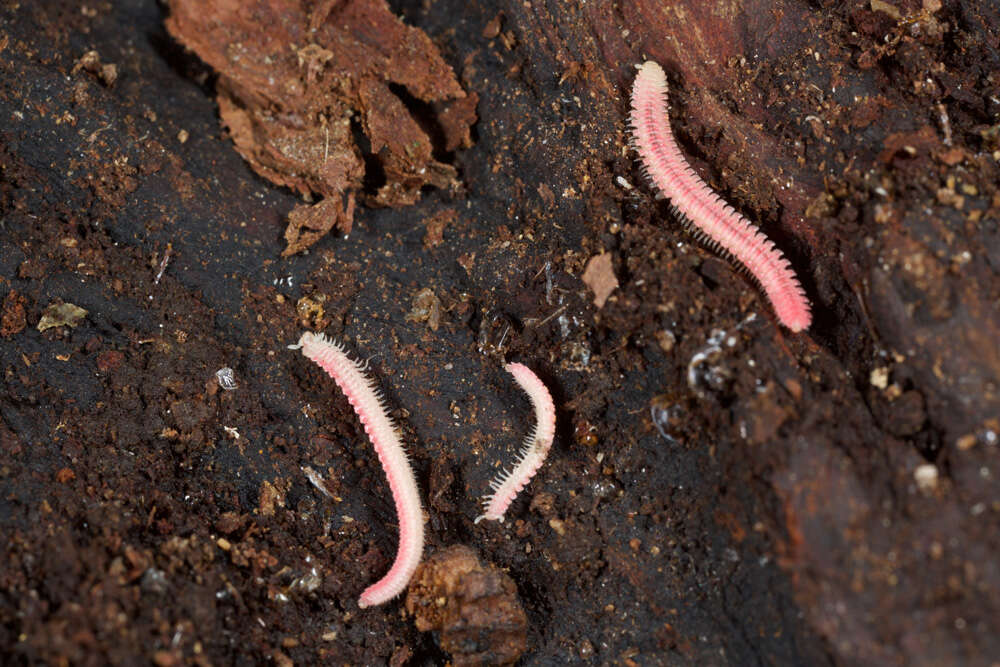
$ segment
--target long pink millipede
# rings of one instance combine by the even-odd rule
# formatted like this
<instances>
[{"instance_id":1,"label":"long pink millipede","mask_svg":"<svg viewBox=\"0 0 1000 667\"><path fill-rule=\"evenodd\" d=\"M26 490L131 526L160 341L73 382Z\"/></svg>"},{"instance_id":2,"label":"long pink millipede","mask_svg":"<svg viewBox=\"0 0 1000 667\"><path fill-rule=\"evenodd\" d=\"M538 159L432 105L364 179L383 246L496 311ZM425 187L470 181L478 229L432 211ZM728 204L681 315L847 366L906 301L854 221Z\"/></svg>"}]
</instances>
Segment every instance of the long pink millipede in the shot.
<instances>
[{"instance_id":1,"label":"long pink millipede","mask_svg":"<svg viewBox=\"0 0 1000 667\"><path fill-rule=\"evenodd\" d=\"M641 66L632 90L630 115L633 145L640 157L646 173L657 188L669 199L681 218L744 266L761 287L771 303L780 322L794 333L805 330L811 323L810 305L803 289L789 262L766 236L715 194L686 161L671 131L667 109L668 84L663 70L656 62L648 61Z\"/></svg>"},{"instance_id":2,"label":"long pink millipede","mask_svg":"<svg viewBox=\"0 0 1000 667\"><path fill-rule=\"evenodd\" d=\"M384 577L363 591L358 602L360 608L379 605L395 597L405 589L421 559L424 540L423 514L415 477L397 432L388 413L383 399L373 380L367 377L358 363L348 357L341 345L322 334L306 332L291 349L301 349L303 355L318 364L336 383L347 397L358 416L378 455L386 475L395 504L399 523L399 548L393 565Z\"/></svg>"},{"instance_id":3,"label":"long pink millipede","mask_svg":"<svg viewBox=\"0 0 1000 667\"><path fill-rule=\"evenodd\" d=\"M528 395L534 409L536 421L534 427L524 441L515 466L510 470L505 470L491 482L492 493L484 498L484 514L476 518L475 524L484 519L503 522L505 512L521 490L525 487L543 463L552 444L555 433L555 409L551 395L543 382L525 365L518 363L505 364L505 369L512 374L515 380Z\"/></svg>"}]
</instances>

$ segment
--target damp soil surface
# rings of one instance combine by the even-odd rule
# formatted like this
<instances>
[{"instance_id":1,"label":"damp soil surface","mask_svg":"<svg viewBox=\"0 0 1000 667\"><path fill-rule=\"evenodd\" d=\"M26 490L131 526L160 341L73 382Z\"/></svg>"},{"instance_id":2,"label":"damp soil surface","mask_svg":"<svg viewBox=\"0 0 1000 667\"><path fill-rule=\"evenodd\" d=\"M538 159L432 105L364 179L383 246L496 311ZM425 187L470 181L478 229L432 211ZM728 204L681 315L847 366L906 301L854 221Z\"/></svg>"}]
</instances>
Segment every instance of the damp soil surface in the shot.
<instances>
[{"instance_id":1,"label":"damp soil surface","mask_svg":"<svg viewBox=\"0 0 1000 667\"><path fill-rule=\"evenodd\" d=\"M488 2L484 0L205 2L251 14L241 31L180 43L166 25L184 1L0 2L0 648L9 664L601 664L989 664L1000 652L1000 345L1000 9L974 0L685 0ZM671 82L671 125L695 170L776 242L801 276L815 312L812 328L795 336L780 328L752 281L692 239L644 181L628 146L626 119L635 63L659 61ZM425 504L428 566L410 598L359 610L358 594L389 568L397 545L396 517L384 476L353 410L328 377L289 346L306 330L326 331L367 364L404 436ZM558 431L549 459L499 523L474 522L494 474L511 463L531 425L532 407L502 366L512 360L532 367L553 391ZM358 65L344 39L377 46L370 12L401 17L396 27L421 58L396 54L331 83L328 68ZM226 69L270 38L297 41L268 55L286 86L267 98ZM439 99L420 87L428 62L445 90ZM343 160L330 161L330 131ZM295 9L307 23L281 23Z\"/></svg>"}]
</instances>

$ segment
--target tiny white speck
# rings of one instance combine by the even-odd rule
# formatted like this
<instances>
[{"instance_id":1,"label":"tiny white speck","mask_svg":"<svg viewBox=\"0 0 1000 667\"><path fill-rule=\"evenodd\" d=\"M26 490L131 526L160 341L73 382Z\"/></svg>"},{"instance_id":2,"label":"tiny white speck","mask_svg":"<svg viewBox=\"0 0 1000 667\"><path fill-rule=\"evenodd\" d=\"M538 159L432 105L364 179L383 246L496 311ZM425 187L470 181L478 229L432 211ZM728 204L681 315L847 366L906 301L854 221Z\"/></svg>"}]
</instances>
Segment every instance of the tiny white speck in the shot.
<instances>
[{"instance_id":1,"label":"tiny white speck","mask_svg":"<svg viewBox=\"0 0 1000 667\"><path fill-rule=\"evenodd\" d=\"M237 388L237 382L236 382L233 369L228 367L224 367L219 369L216 373L217 382L221 388L227 391L233 390Z\"/></svg>"}]
</instances>

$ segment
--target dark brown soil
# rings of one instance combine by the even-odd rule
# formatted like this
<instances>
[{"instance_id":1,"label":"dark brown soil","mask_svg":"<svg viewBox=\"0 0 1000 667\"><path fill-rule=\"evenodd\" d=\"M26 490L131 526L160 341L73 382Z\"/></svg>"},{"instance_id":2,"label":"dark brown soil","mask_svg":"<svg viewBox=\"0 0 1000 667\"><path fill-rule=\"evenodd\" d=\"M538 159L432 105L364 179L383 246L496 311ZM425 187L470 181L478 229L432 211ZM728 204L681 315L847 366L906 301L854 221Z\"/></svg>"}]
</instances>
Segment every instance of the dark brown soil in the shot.
<instances>
[{"instance_id":1,"label":"dark brown soil","mask_svg":"<svg viewBox=\"0 0 1000 667\"><path fill-rule=\"evenodd\" d=\"M395 517L382 472L350 407L326 376L287 346L307 327L335 335L370 366L403 428L427 507L428 556L456 544L509 575L528 620L524 664L990 664L1000 653L1000 465L1000 73L1000 8L972 0L711 0L391 1L391 10L428 35L464 90L480 99L470 147L430 151L457 187L416 186L413 206L376 208L381 183L361 180L349 237L328 234L302 254L281 258L288 215L302 200L252 171L220 125L215 71L167 36L166 9L152 0L79 2L1 0L0 5L0 535L0 651L9 664L444 664L442 635L419 631L400 601L361 611L356 596L386 571L396 547ZM789 254L815 306L815 322L803 336L782 332L752 284L684 234L642 181L628 149L625 120L634 63L660 61L671 79L672 125L696 169ZM497 466L510 462L529 425L531 407L501 367L505 359L531 365L554 391L560 429L548 461L500 525L472 524ZM589 259L608 251L619 285L599 310L582 276ZM437 112L395 87L411 115L433 124ZM234 387L216 376L232 368Z\"/></svg>"}]
</instances>

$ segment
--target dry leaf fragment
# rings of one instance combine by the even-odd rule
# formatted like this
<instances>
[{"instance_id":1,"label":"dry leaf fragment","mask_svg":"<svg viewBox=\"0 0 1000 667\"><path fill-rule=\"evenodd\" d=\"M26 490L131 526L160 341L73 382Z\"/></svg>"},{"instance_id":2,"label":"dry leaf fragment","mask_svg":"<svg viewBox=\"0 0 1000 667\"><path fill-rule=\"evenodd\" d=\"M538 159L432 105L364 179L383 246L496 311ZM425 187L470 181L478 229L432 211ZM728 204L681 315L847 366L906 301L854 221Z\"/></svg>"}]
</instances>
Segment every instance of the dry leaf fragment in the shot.
<instances>
[{"instance_id":1,"label":"dry leaf fragment","mask_svg":"<svg viewBox=\"0 0 1000 667\"><path fill-rule=\"evenodd\" d=\"M583 282L594 292L594 303L597 308L602 308L609 296L619 285L613 270L611 253L604 252L591 258L588 262L582 277Z\"/></svg>"},{"instance_id":2,"label":"dry leaf fragment","mask_svg":"<svg viewBox=\"0 0 1000 667\"><path fill-rule=\"evenodd\" d=\"M50 328L64 326L76 327L87 315L88 311L74 304L73 303L53 303L46 307L37 326L38 331L44 331Z\"/></svg>"}]
</instances>

